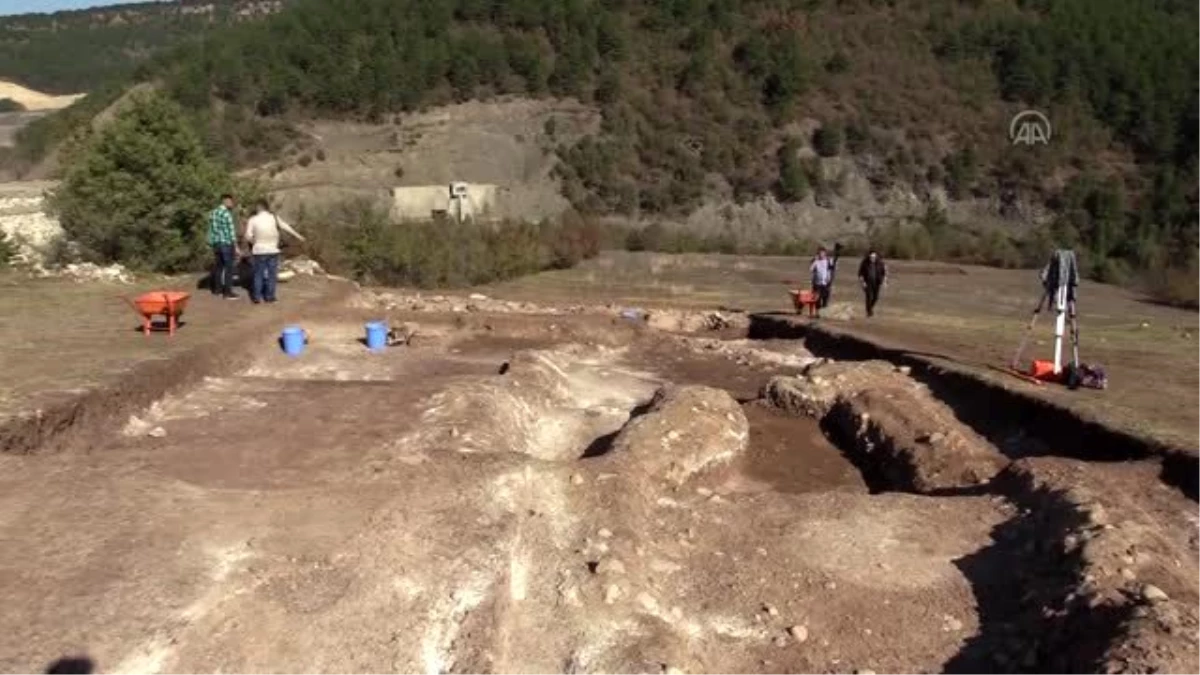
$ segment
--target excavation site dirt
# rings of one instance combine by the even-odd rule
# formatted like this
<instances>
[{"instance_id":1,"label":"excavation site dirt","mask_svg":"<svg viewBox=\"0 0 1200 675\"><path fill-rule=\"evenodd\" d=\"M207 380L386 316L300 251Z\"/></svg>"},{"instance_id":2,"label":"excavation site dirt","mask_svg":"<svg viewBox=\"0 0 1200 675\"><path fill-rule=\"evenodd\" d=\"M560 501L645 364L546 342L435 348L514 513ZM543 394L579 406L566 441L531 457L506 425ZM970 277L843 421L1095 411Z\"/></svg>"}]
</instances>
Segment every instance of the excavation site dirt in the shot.
<instances>
[{"instance_id":1,"label":"excavation site dirt","mask_svg":"<svg viewBox=\"0 0 1200 675\"><path fill-rule=\"evenodd\" d=\"M310 339L302 356L290 358L265 336L243 364L179 388L112 428L96 427L87 449L0 456L0 576L6 605L0 621L0 670L33 672L64 656L87 656L103 672L886 672L1193 671L1197 664L1197 509L1193 497L1173 485L1156 456L1102 462L1055 455L1055 449L1014 428L1004 438L961 422L955 406L903 366L810 353L799 340L747 340L749 317L734 314L628 317L609 312L447 306L369 292L304 325ZM363 319L382 317L404 338L373 353L362 343Z\"/></svg>"}]
</instances>

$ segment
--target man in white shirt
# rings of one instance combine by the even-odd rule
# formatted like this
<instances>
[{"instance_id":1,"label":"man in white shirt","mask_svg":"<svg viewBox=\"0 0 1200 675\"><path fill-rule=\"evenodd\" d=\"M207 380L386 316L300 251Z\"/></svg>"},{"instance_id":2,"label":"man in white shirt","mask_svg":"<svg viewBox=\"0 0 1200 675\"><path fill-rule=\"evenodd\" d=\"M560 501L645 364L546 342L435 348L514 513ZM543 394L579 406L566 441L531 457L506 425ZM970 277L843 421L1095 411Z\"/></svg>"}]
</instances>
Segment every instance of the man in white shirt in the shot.
<instances>
[{"instance_id":1,"label":"man in white shirt","mask_svg":"<svg viewBox=\"0 0 1200 675\"><path fill-rule=\"evenodd\" d=\"M251 286L251 299L256 304L263 302L272 303L276 301L276 292L280 251L279 246L281 230L303 242L305 238L270 211L265 201L259 201L256 206L256 214L248 220L244 239L250 244L253 261L253 278Z\"/></svg>"}]
</instances>

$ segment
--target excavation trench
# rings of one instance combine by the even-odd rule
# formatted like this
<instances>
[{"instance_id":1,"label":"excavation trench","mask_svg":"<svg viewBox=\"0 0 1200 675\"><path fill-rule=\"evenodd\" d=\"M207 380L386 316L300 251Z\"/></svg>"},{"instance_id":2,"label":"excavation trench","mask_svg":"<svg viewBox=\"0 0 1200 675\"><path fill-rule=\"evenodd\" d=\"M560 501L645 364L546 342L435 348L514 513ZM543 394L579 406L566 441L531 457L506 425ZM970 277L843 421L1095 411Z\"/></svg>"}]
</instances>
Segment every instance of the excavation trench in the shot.
<instances>
[{"instance_id":1,"label":"excavation trench","mask_svg":"<svg viewBox=\"0 0 1200 675\"><path fill-rule=\"evenodd\" d=\"M364 353L354 321L309 322L314 339L303 359L290 360L265 346L243 363L156 401L106 440L106 453L8 457L0 487L6 508L0 534L11 554L0 567L10 609L0 623L0 668L28 671L65 654L89 653L105 671L224 670L681 672L928 671L1083 669L1121 657L1122 646L1147 640L1147 622L1189 625L1168 615L1195 593L1161 568L1176 546L1112 518L1130 505L1102 502L1113 490L1066 460L1031 458L1013 464L983 437L949 429L954 417L920 398L917 415L905 410L920 384L886 366L892 400L836 401L812 415L763 389L778 375L794 380L825 367L794 346L682 338L605 320L473 315L466 320L422 318L420 341L376 355ZM1134 602L1104 573L1110 549L1124 556L1131 545L1152 557L1131 566L1172 596L1167 604ZM939 420L944 439L910 428L926 418ZM973 449L969 462L946 461L946 450ZM1133 667L1173 665L1160 654Z\"/></svg>"},{"instance_id":2,"label":"excavation trench","mask_svg":"<svg viewBox=\"0 0 1200 675\"><path fill-rule=\"evenodd\" d=\"M926 365L919 371L913 359L879 360L889 354L857 344L846 350L813 328L806 341L825 345L824 356L844 356L848 351L862 360L813 364L798 376L774 377L764 389L764 399L779 408L819 420L828 435L858 467L872 493L907 492L944 501L972 495L1002 499L1013 507L1015 514L992 530L992 543L954 561L971 583L979 606L980 629L945 666L946 671L1092 672L1133 669L1177 669L1195 659L1195 643L1186 637L1195 626L1196 567L1190 564L1196 553L1194 503L1159 484L1159 478L1179 488L1181 480L1169 480L1178 468L1141 445L1117 451L1111 444L1101 461L1057 457L1037 438L1026 437L1007 412L992 399L990 420L976 406L964 405L953 397L987 397L992 393L978 381L954 373L952 386L938 381L942 373ZM1011 439L1024 437L1028 445L1014 447ZM1159 594L1159 585L1172 587L1172 594ZM1181 593L1183 605L1166 601ZM988 439L1005 439L1003 450ZM1164 558L1172 562L1155 565L1148 562ZM756 335L778 335L759 328Z\"/></svg>"},{"instance_id":3,"label":"excavation trench","mask_svg":"<svg viewBox=\"0 0 1200 675\"><path fill-rule=\"evenodd\" d=\"M909 368L912 376L930 388L937 398L953 406L955 415L1012 459L1041 456L1058 456L1098 462L1156 459L1162 466L1161 479L1195 501L1200 493L1200 461L1197 454L1115 429L1058 404L1007 387L964 368L940 361L936 357L897 348L889 348L829 327L812 325L782 314L758 314L750 317L748 337L753 340L797 339L814 355L841 361L861 361L880 360Z\"/></svg>"}]
</instances>

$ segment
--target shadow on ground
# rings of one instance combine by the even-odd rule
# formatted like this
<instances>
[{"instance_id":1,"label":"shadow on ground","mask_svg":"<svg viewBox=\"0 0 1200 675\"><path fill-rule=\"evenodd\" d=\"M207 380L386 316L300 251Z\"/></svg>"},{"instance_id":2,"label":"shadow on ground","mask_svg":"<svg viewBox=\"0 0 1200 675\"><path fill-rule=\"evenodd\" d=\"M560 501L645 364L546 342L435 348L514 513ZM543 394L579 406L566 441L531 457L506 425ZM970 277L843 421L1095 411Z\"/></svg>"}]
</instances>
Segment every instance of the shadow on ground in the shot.
<instances>
[{"instance_id":1,"label":"shadow on ground","mask_svg":"<svg viewBox=\"0 0 1200 675\"><path fill-rule=\"evenodd\" d=\"M90 657L84 656L74 656L70 657L64 657L56 660L46 667L45 673L50 674L57 674L88 675L95 672L95 663Z\"/></svg>"}]
</instances>

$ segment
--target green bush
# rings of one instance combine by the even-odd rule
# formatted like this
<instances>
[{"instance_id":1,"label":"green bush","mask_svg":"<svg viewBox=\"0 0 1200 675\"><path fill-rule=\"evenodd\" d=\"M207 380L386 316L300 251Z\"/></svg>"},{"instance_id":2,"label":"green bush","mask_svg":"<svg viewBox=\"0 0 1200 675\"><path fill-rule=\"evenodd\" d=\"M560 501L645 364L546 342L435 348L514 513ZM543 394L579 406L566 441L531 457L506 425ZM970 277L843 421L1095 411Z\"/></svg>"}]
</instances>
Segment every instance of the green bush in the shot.
<instances>
[{"instance_id":1,"label":"green bush","mask_svg":"<svg viewBox=\"0 0 1200 675\"><path fill-rule=\"evenodd\" d=\"M840 126L829 124L819 128L814 132L812 140L814 150L822 157L834 157L840 154L843 142L843 132Z\"/></svg>"},{"instance_id":2,"label":"green bush","mask_svg":"<svg viewBox=\"0 0 1200 675\"><path fill-rule=\"evenodd\" d=\"M51 194L50 207L57 213L67 237L79 243L86 258L102 263L119 262L136 269L173 273L198 269L205 263L207 216L221 193L233 189L233 178L225 169L205 155L200 138L186 120L179 106L160 94L141 94L107 126L84 142L59 187Z\"/></svg>"},{"instance_id":3,"label":"green bush","mask_svg":"<svg viewBox=\"0 0 1200 675\"><path fill-rule=\"evenodd\" d=\"M16 253L16 247L14 243L10 241L8 234L0 229L0 269L7 267Z\"/></svg>"},{"instance_id":4,"label":"green bush","mask_svg":"<svg viewBox=\"0 0 1200 675\"><path fill-rule=\"evenodd\" d=\"M365 200L342 202L319 212L304 211L297 216L298 225L307 237L306 251L328 270L354 278L365 283L426 287L459 287L483 284L547 270L570 267L598 254L602 237L599 226L570 211L557 220L540 223L508 222L493 224L448 221L430 222L392 222L385 207Z\"/></svg>"},{"instance_id":5,"label":"green bush","mask_svg":"<svg viewBox=\"0 0 1200 675\"><path fill-rule=\"evenodd\" d=\"M11 98L0 98L0 113L21 112L26 110L25 106Z\"/></svg>"},{"instance_id":6,"label":"green bush","mask_svg":"<svg viewBox=\"0 0 1200 675\"><path fill-rule=\"evenodd\" d=\"M809 179L803 163L798 155L800 145L797 139L789 139L778 152L779 168L779 179L777 185L777 195L782 202L797 202L803 200L809 193Z\"/></svg>"}]
</instances>

